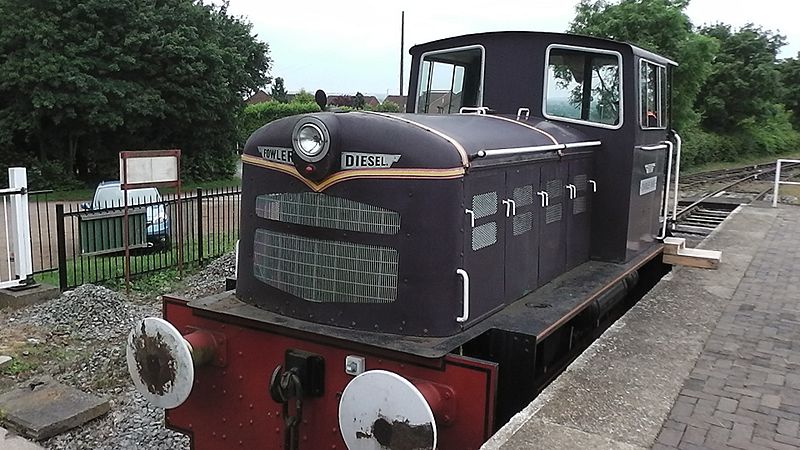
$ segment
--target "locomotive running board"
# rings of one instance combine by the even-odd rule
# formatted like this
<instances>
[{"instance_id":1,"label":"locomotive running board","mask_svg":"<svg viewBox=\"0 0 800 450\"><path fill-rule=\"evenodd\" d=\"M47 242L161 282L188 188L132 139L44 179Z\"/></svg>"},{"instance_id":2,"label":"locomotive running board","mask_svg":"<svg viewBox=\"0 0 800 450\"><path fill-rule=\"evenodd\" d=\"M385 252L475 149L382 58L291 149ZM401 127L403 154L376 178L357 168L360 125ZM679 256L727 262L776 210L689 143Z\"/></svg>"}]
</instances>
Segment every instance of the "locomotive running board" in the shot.
<instances>
[{"instance_id":1,"label":"locomotive running board","mask_svg":"<svg viewBox=\"0 0 800 450\"><path fill-rule=\"evenodd\" d=\"M721 251L687 248L685 246L685 238L668 237L664 239L664 245L663 262L666 264L677 265L681 265L698 268L713 269L717 269L721 258Z\"/></svg>"}]
</instances>

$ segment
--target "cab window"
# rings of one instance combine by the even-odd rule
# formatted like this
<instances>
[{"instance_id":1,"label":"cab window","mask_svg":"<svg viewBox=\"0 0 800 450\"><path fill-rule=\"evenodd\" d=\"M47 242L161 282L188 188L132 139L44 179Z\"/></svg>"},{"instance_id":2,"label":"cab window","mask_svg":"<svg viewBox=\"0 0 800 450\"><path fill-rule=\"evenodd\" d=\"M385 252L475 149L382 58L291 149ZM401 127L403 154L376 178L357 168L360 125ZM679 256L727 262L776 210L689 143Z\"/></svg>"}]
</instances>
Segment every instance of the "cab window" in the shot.
<instances>
[{"instance_id":1,"label":"cab window","mask_svg":"<svg viewBox=\"0 0 800 450\"><path fill-rule=\"evenodd\" d=\"M475 107L482 106L483 60L483 48L478 46L425 53L422 57L419 80L416 112L421 113L443 114L458 113L461 107Z\"/></svg>"},{"instance_id":2,"label":"cab window","mask_svg":"<svg viewBox=\"0 0 800 450\"><path fill-rule=\"evenodd\" d=\"M667 95L668 89L668 82L665 67L641 59L640 64L639 84L640 88L640 124L642 128L665 128L668 123L668 99Z\"/></svg>"},{"instance_id":3,"label":"cab window","mask_svg":"<svg viewBox=\"0 0 800 450\"><path fill-rule=\"evenodd\" d=\"M584 122L612 128L621 127L621 56L615 52L588 51L583 49L553 47L548 50L548 61L545 85L545 117L577 122Z\"/></svg>"}]
</instances>

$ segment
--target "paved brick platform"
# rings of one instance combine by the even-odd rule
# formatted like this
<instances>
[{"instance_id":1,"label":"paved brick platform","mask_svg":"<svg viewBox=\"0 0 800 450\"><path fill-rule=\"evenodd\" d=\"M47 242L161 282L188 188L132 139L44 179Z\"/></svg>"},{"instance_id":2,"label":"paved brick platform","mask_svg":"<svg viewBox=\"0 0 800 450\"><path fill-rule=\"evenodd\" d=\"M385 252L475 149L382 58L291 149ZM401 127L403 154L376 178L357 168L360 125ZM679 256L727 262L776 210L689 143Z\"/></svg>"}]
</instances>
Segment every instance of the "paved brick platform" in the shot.
<instances>
[{"instance_id":1,"label":"paved brick platform","mask_svg":"<svg viewBox=\"0 0 800 450\"><path fill-rule=\"evenodd\" d=\"M676 268L582 355L530 405L515 417L482 447L486 450L537 449L691 449L700 448L771 449L800 448L800 253L800 207L782 206L776 209L763 206L743 206L700 246L724 252L719 270Z\"/></svg>"},{"instance_id":2,"label":"paved brick platform","mask_svg":"<svg viewBox=\"0 0 800 450\"><path fill-rule=\"evenodd\" d=\"M799 431L800 427L800 208L783 207L767 233L731 300L725 308L717 325L712 332L694 368L684 384L653 449L729 448L746 449L800 449Z\"/></svg>"}]
</instances>

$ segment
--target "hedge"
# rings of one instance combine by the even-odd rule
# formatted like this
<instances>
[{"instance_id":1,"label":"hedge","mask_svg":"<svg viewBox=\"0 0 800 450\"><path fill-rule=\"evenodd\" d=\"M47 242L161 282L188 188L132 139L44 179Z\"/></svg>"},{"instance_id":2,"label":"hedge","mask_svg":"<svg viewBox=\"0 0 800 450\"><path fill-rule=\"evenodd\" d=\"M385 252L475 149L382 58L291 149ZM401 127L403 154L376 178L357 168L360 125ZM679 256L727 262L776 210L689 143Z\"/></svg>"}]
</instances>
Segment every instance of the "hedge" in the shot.
<instances>
[{"instance_id":1,"label":"hedge","mask_svg":"<svg viewBox=\"0 0 800 450\"><path fill-rule=\"evenodd\" d=\"M285 117L294 115L320 111L319 106L315 103L311 102L307 103L295 103L264 102L246 106L240 115L238 122L238 127L239 141L243 144L255 130L272 121Z\"/></svg>"}]
</instances>

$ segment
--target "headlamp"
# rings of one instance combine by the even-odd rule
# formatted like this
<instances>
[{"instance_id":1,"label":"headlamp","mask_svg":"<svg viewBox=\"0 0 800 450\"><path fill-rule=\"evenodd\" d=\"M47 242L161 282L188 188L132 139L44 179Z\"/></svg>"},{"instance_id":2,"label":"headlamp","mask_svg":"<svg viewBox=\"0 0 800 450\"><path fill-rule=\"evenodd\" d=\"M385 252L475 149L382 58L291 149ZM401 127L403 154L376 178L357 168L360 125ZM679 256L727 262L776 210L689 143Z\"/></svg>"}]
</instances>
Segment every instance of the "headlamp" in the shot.
<instances>
[{"instance_id":1,"label":"headlamp","mask_svg":"<svg viewBox=\"0 0 800 450\"><path fill-rule=\"evenodd\" d=\"M299 157L307 162L317 162L325 157L330 147L330 133L328 129L322 121L314 117L305 117L298 122L293 131L292 140L294 150Z\"/></svg>"}]
</instances>

